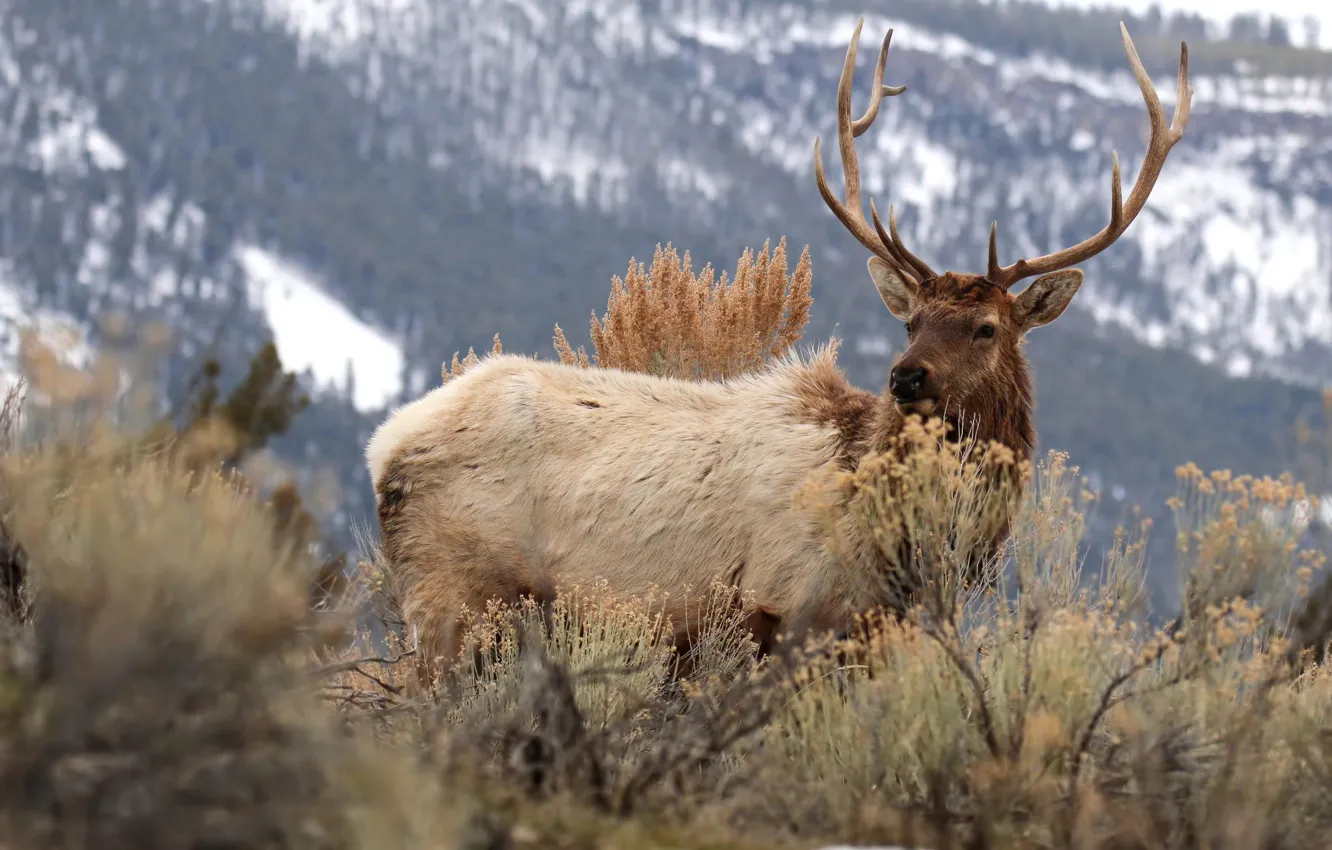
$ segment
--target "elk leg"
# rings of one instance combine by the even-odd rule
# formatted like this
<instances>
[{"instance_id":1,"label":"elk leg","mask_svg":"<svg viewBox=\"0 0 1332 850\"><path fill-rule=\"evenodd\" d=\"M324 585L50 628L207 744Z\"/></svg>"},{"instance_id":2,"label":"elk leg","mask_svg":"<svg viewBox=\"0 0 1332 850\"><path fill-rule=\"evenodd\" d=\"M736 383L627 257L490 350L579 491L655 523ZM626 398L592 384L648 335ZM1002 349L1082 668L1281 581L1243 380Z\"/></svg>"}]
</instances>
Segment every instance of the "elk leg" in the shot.
<instances>
[{"instance_id":1,"label":"elk leg","mask_svg":"<svg viewBox=\"0 0 1332 850\"><path fill-rule=\"evenodd\" d=\"M525 567L518 557L505 557L492 548L479 545L473 538L468 545L440 549L451 553L446 559L434 558L428 569L403 568L404 576L414 577L405 594L404 617L415 628L418 648L418 685L428 688L432 679L439 678L441 684L453 681L466 651L465 642L468 623L464 616L464 610L473 618L482 615L493 600L508 606L518 602L525 594L537 598L543 622L549 630L549 594L544 584L527 580ZM473 665L478 671L483 661L479 647L473 647Z\"/></svg>"},{"instance_id":2,"label":"elk leg","mask_svg":"<svg viewBox=\"0 0 1332 850\"><path fill-rule=\"evenodd\" d=\"M746 617L745 627L751 634L757 645L757 658L763 658L772 653L775 642L776 636L782 624L781 618L767 611L760 609L752 612Z\"/></svg>"}]
</instances>

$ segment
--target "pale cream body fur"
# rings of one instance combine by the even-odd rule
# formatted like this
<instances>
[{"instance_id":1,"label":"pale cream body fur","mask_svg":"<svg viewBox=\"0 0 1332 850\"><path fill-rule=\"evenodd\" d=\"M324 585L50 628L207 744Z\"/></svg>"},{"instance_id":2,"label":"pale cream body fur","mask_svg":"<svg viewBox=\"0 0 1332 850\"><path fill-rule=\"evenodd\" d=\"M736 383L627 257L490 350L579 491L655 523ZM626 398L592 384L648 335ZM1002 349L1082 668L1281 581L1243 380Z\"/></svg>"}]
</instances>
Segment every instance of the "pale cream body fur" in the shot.
<instances>
[{"instance_id":1,"label":"pale cream body fur","mask_svg":"<svg viewBox=\"0 0 1332 850\"><path fill-rule=\"evenodd\" d=\"M837 371L826 349L805 364L791 357L762 372L725 382L690 382L602 368L587 369L510 355L490 356L446 384L397 410L376 430L365 453L379 507L385 550L404 582L404 613L427 652L447 657L458 651L455 617L464 604L478 611L489 597L511 599L522 593L549 594L552 587L606 581L616 594L645 595L654 587L670 594L676 628L685 620L679 606L690 587L694 598L718 581L751 594L752 609L780 622L796 616L823 627L865 602L846 569L838 569L815 522L793 508L793 497L813 472L832 468L840 442L836 429L802 415L801 386L815 372Z\"/></svg>"}]
</instances>

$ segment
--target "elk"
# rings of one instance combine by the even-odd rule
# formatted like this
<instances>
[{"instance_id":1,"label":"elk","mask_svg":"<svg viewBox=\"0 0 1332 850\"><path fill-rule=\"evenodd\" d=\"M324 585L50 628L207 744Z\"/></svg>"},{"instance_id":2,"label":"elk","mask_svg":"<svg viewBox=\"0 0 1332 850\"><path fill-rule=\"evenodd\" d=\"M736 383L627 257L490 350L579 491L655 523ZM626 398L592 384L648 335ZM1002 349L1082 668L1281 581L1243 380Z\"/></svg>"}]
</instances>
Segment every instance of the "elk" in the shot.
<instances>
[{"instance_id":1,"label":"elk","mask_svg":"<svg viewBox=\"0 0 1332 850\"><path fill-rule=\"evenodd\" d=\"M869 222L862 211L855 140L869 129L884 99L906 91L882 82L893 30L882 40L868 110L851 120L852 77L863 17L848 46L837 94L837 130L846 194L839 202L826 182L818 137L813 146L818 192L839 221L869 252L868 273L889 312L906 323L909 344L890 370L886 392L876 394L850 385L826 348L806 357L791 356L755 373L726 381L687 381L605 368L584 368L505 354L493 355L388 416L367 443L366 459L376 498L383 554L401 581L405 620L415 626L422 658L452 663L460 654L459 613L483 608L487 600L552 599L558 575L575 582L603 581L615 593L639 596L656 586L680 601L681 589L721 582L747 595L746 621L764 652L783 628L837 629L848 616L893 602L868 593L857 572L883 570L882 554L850 564L833 556L821 529L793 510L793 495L812 474L833 468L852 469L899 434L907 417L969 417L977 439L999 441L1022 460L1033 452L1032 389L1021 342L1028 331L1058 319L1082 284L1083 272L1073 267L1111 246L1142 210L1170 150L1182 136L1190 108L1187 44L1181 44L1177 102L1171 124L1123 24L1123 43L1148 109L1152 133L1139 175L1126 201L1122 197L1118 156L1112 158L1110 223L1097 234L1065 250L1000 266L995 223L991 225L987 273L936 272L902 244L891 205L886 229L871 199ZM1036 277L1019 295L1009 292L1016 282ZM683 612L667 610L676 624Z\"/></svg>"}]
</instances>

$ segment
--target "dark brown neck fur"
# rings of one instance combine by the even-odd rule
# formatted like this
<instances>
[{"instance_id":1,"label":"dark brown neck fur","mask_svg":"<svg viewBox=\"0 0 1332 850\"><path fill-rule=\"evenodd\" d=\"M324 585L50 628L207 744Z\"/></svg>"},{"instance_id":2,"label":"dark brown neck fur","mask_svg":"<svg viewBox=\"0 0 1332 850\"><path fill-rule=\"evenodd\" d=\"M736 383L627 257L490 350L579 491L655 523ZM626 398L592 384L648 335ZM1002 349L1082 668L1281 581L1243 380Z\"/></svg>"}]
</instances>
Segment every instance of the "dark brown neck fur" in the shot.
<instances>
[{"instance_id":1,"label":"dark brown neck fur","mask_svg":"<svg viewBox=\"0 0 1332 850\"><path fill-rule=\"evenodd\" d=\"M991 391L969 398L963 407L945 417L950 426L949 432L952 439L957 439L960 431L977 440L978 444L996 441L1012 450L1019 462L1031 459L1035 440L1032 412L1033 402L1031 386L1026 366L1019 356L1008 382L999 391ZM856 463L868 452L881 452L888 449L892 439L901 432L905 420L886 391L875 398L874 416L859 436L853 451Z\"/></svg>"},{"instance_id":2,"label":"dark brown neck fur","mask_svg":"<svg viewBox=\"0 0 1332 850\"><path fill-rule=\"evenodd\" d=\"M797 392L801 407L809 420L836 428L839 434L838 464L847 471L856 468L867 453L885 451L903 427L904 419L887 392L878 395L853 386L831 362L813 363ZM1019 462L1030 460L1034 450L1035 435L1032 419L1033 397L1028 368L1024 356L1019 352L1005 365L1006 379L1002 386L968 399L964 410L958 411L967 418L966 431L980 442L997 441L1012 450ZM959 421L950 416L951 434L957 435Z\"/></svg>"},{"instance_id":3,"label":"dark brown neck fur","mask_svg":"<svg viewBox=\"0 0 1332 850\"><path fill-rule=\"evenodd\" d=\"M868 453L891 450L893 438L901 433L905 421L888 393L878 395L852 386L830 359L818 358L799 378L795 392L803 419L835 428L839 434L837 460L842 471L853 472ZM967 400L963 414L969 418L967 433L982 441L995 440L1012 450L1018 463L1032 459L1034 437L1031 388L1026 361L1018 350L1004 362L1002 387ZM913 600L916 586L910 575L901 572L878 544L865 539L861 548L862 566L875 570L885 579L885 594L879 602L883 609L900 617ZM1009 523L1005 518L986 551L976 553L976 564L982 563L1008 537ZM816 623L814 618L788 624L794 635L802 635L810 628L823 628L825 624ZM979 575L979 567L968 567L969 574Z\"/></svg>"}]
</instances>

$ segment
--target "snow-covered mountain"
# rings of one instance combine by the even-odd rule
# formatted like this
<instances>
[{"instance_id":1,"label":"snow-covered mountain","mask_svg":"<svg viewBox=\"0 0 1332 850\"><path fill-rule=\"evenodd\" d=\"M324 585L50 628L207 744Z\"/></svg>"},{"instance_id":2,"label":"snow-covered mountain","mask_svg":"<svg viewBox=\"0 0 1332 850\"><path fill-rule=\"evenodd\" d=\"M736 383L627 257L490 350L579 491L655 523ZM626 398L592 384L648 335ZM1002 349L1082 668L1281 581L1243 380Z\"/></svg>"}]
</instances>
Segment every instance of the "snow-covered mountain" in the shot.
<instances>
[{"instance_id":1,"label":"snow-covered mountain","mask_svg":"<svg viewBox=\"0 0 1332 850\"><path fill-rule=\"evenodd\" d=\"M671 0L650 3L476 0L430 8L400 0L369 16L360 2L272 0L274 9L317 50L359 64L359 46L401 38L400 55L413 57L438 105L441 153L463 136L497 168L533 173L562 198L619 212L635 205L645 178L693 215L721 220L739 204L787 227L806 216L829 216L813 191L811 148L815 135L833 138L836 81L847 42L861 13L866 12L855 101L864 104L879 37L895 29L887 81L910 83L911 92L886 104L876 127L860 140L866 188L883 205L895 202L908 244L952 267L980 268L988 221L999 220L1005 253L1043 253L1095 230L1108 215L1110 150L1119 149L1127 183L1134 178L1145 138L1145 106L1125 59L1113 70L1082 66L1040 48L1017 53L906 19L828 3ZM1178 346L1234 375L1267 373L1318 385L1332 377L1332 80L1316 75L1258 75L1240 66L1229 70L1193 70L1193 116L1144 213L1108 258L1095 260L1075 307L1151 346ZM1155 49L1152 69L1164 105L1173 109L1175 83L1170 54ZM820 253L860 249L843 238L819 247ZM1109 48L1119 49L1117 26L1097 33ZM829 169L836 174L835 149L825 148Z\"/></svg>"},{"instance_id":2,"label":"snow-covered mountain","mask_svg":"<svg viewBox=\"0 0 1332 850\"><path fill-rule=\"evenodd\" d=\"M96 100L63 82L50 66L22 50L39 42L40 35L10 9L6 15L6 38L0 38L0 92L9 131L0 138L0 166L12 179L23 174L44 184L42 196L19 197L12 182L2 199L5 207L5 267L0 281L0 369L11 382L19 368L22 329L33 328L72 365L85 366L91 361L89 317L110 309L156 310L166 316L198 318L200 302L228 299L226 276L243 288L244 300L272 330L287 367L309 373L316 387L351 393L356 408L377 412L401 396L402 347L360 320L292 263L256 245L238 240L229 255L203 263L203 240L209 224L201 206L169 188L143 195L127 189L129 157L99 123ZM43 226L60 228L68 253L47 270L33 253L42 247Z\"/></svg>"}]
</instances>

